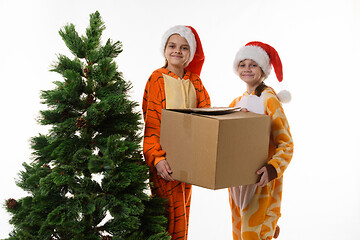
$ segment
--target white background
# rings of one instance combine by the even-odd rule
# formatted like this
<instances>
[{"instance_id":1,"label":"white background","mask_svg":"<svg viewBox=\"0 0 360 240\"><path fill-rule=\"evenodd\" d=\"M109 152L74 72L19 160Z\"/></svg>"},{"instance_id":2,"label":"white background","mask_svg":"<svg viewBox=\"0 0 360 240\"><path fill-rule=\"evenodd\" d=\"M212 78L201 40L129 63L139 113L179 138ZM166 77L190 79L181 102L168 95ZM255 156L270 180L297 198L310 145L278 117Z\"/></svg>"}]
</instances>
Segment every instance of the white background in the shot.
<instances>
[{"instance_id":1,"label":"white background","mask_svg":"<svg viewBox=\"0 0 360 240\"><path fill-rule=\"evenodd\" d=\"M360 146L359 109L360 3L356 0L304 0L300 1L272 0L202 1L198 0L162 1L121 0L116 1L72 0L52 1L0 0L0 111L1 130L0 147L0 199L2 204L9 198L20 198L27 194L14 184L23 162L31 162L30 138L41 132L46 134L47 128L37 124L36 119L39 115L39 110L45 108L40 103L40 90L52 89L54 80L62 80L60 75L48 71L59 53L72 57L58 33L59 29L68 23L74 23L79 33L84 34L89 22L89 14L99 10L107 27L102 40L109 38L122 41L124 50L116 61L125 78L133 83L131 97L141 104L144 85L152 71L162 66L164 61L159 49L163 32L171 26L179 24L191 25L197 30L202 41L206 58L201 77L211 97L213 106L226 106L245 91L245 86L232 70L232 61L239 47L253 40L266 42L276 48L282 60L284 69L284 80L282 86L277 82L274 73L265 82L276 90L289 89L294 97L291 103L284 105L295 144L294 158L284 176L284 188L282 208L283 215L279 222L281 229L280 240L327 239L357 239L360 220L359 150ZM189 235L190 240L206 239L211 240L231 239L231 219L226 189L215 191L194 187L193 194ZM6 238L12 227L7 223L10 217L2 206L0 210L0 238Z\"/></svg>"}]
</instances>

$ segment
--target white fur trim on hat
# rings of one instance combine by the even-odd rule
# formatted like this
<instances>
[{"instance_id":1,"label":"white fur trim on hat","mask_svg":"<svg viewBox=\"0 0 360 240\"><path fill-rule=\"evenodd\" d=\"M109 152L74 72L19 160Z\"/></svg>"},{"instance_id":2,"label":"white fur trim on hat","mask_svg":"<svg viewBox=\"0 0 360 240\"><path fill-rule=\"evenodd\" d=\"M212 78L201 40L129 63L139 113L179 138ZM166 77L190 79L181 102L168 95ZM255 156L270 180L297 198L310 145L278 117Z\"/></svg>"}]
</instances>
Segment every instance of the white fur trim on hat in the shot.
<instances>
[{"instance_id":1,"label":"white fur trim on hat","mask_svg":"<svg viewBox=\"0 0 360 240\"><path fill-rule=\"evenodd\" d=\"M164 56L165 47L168 40L170 36L171 36L174 34L178 34L187 40L188 43L190 48L190 57L188 62L186 63L188 64L191 62L195 54L197 45L196 44L196 40L194 35L191 29L183 25L176 25L167 30L164 34L162 39L161 48L161 52Z\"/></svg>"},{"instance_id":2,"label":"white fur trim on hat","mask_svg":"<svg viewBox=\"0 0 360 240\"><path fill-rule=\"evenodd\" d=\"M233 65L234 70L237 75L239 63L244 60L249 59L250 59L256 62L261 68L267 77L270 74L271 68L269 55L267 54L265 50L260 47L256 46L248 45L250 46L244 46L240 48L235 57Z\"/></svg>"}]
</instances>

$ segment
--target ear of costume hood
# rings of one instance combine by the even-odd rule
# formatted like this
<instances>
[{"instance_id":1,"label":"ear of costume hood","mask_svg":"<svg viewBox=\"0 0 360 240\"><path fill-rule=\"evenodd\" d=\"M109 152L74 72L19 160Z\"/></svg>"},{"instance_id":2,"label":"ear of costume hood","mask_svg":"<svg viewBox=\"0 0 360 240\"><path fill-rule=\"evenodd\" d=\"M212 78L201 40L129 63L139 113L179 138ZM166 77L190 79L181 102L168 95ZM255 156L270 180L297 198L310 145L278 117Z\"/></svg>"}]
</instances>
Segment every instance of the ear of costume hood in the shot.
<instances>
[{"instance_id":1,"label":"ear of costume hood","mask_svg":"<svg viewBox=\"0 0 360 240\"><path fill-rule=\"evenodd\" d=\"M197 46L194 57L193 59L185 69L185 70L198 74L200 77L200 75L205 58L201 42L199 37L196 31L193 27L189 26L185 26L189 28L190 28L193 33L194 34Z\"/></svg>"}]
</instances>

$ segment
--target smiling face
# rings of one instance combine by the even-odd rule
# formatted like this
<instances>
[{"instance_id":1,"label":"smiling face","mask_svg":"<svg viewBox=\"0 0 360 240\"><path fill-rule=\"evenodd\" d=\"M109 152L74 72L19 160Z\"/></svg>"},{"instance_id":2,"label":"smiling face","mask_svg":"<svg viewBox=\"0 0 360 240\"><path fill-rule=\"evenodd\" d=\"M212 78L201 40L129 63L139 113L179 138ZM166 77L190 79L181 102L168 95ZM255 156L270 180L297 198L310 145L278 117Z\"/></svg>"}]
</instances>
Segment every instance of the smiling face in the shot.
<instances>
[{"instance_id":1,"label":"smiling face","mask_svg":"<svg viewBox=\"0 0 360 240\"><path fill-rule=\"evenodd\" d=\"M247 84L248 90L251 89L251 93L257 86L261 84L261 82L265 79L265 75L262 70L260 66L254 61L250 59L245 59L239 63L237 71L239 77Z\"/></svg>"},{"instance_id":2,"label":"smiling face","mask_svg":"<svg viewBox=\"0 0 360 240\"><path fill-rule=\"evenodd\" d=\"M173 34L175 35L170 36L167 43L165 47L164 54L168 64L168 69L175 68L184 68L188 65L188 61L190 57L190 48L188 43L186 39L177 34Z\"/></svg>"}]
</instances>

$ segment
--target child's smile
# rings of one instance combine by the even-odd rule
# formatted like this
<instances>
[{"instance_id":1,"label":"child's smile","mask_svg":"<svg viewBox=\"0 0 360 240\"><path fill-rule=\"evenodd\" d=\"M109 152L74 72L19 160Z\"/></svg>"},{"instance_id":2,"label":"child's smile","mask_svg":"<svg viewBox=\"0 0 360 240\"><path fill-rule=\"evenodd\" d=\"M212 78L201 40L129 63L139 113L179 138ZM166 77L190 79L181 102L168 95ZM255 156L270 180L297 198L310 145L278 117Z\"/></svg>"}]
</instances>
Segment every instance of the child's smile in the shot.
<instances>
[{"instance_id":1,"label":"child's smile","mask_svg":"<svg viewBox=\"0 0 360 240\"><path fill-rule=\"evenodd\" d=\"M263 80L263 72L259 65L254 61L249 59L245 59L239 63L238 70L238 75L247 85L249 90L250 89L255 89Z\"/></svg>"},{"instance_id":2,"label":"child's smile","mask_svg":"<svg viewBox=\"0 0 360 240\"><path fill-rule=\"evenodd\" d=\"M190 48L186 39L177 34L173 34L169 39L167 44L165 48L165 56L167 60L170 67L185 67L190 56Z\"/></svg>"}]
</instances>

